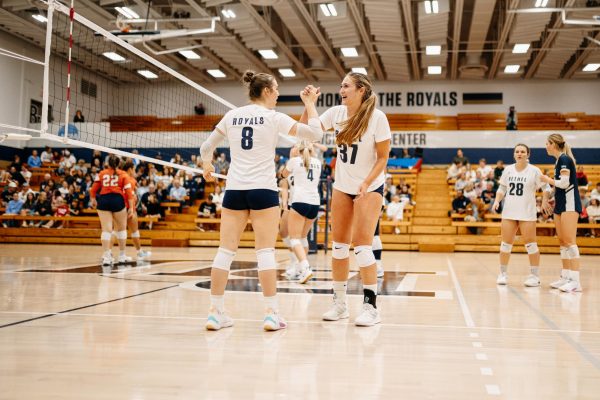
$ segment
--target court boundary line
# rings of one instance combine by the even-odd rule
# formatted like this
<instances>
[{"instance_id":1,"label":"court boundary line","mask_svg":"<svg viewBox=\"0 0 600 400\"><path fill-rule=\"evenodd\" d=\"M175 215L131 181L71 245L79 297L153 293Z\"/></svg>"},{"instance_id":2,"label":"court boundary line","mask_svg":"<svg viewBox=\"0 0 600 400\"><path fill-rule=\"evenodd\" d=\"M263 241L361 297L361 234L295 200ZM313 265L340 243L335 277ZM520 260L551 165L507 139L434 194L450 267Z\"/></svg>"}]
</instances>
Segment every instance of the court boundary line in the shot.
<instances>
[{"instance_id":1,"label":"court boundary line","mask_svg":"<svg viewBox=\"0 0 600 400\"><path fill-rule=\"evenodd\" d=\"M468 328L477 328L474 322L459 282L454 270L453 265L449 257L446 255L447 264L451 279L453 283L457 296L458 301L466 324Z\"/></svg>"},{"instance_id":2,"label":"court boundary line","mask_svg":"<svg viewBox=\"0 0 600 400\"><path fill-rule=\"evenodd\" d=\"M0 325L0 329L22 324L33 321L51 317L57 315L66 315L74 311L84 309L114 302L148 294L180 286L178 285L170 285L172 286L165 287L122 297L105 301L74 308L57 312L47 313L47 314L36 317L10 323L2 325Z\"/></svg>"}]
</instances>

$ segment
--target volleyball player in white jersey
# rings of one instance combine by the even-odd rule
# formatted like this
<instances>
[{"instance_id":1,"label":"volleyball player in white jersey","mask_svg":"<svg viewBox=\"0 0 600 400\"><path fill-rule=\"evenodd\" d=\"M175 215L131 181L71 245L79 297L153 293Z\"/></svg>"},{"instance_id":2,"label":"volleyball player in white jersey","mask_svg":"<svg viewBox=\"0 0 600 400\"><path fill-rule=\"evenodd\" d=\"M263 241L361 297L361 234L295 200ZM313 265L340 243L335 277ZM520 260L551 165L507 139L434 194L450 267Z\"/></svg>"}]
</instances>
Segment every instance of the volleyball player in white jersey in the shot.
<instances>
[{"instance_id":1,"label":"volleyball player in white jersey","mask_svg":"<svg viewBox=\"0 0 600 400\"><path fill-rule=\"evenodd\" d=\"M541 179L543 174L537 167L529 164L528 160L530 153L529 147L523 144L517 144L514 149L514 158L516 162L506 167L500 179L500 183L493 206L493 211L498 211L500 204L504 199L502 214L501 230L502 240L500 247L500 272L497 279L497 285L506 285L508 280L507 273L507 267L518 228L520 230L530 262L530 274L523 284L528 287L536 287L540 285L539 272L540 253L536 241L536 223L537 219L536 200L536 191L543 186L547 186ZM544 191L544 203L548 201L548 191Z\"/></svg>"},{"instance_id":2,"label":"volleyball player in white jersey","mask_svg":"<svg viewBox=\"0 0 600 400\"><path fill-rule=\"evenodd\" d=\"M314 157L314 152L311 142L302 141L298 148L299 156L290 159L282 173L283 177L292 175L294 184L291 209L288 215L288 229L291 245L299 262L298 275L299 282L303 284L312 278L313 274L307 259L308 245L307 235L318 215L320 203L320 198L318 190L322 168L321 161Z\"/></svg>"},{"instance_id":3,"label":"volleyball player in white jersey","mask_svg":"<svg viewBox=\"0 0 600 400\"><path fill-rule=\"evenodd\" d=\"M579 260L580 256L576 241L577 227L579 215L582 211L582 206L579 194L576 172L575 158L570 147L566 142L562 135L556 133L548 136L546 146L547 153L557 159L553 178L542 176L544 181L555 187L555 193L554 220L560 245L560 251L563 267L559 280L551 283L551 287L566 292L582 292L579 273L580 264Z\"/></svg>"},{"instance_id":4,"label":"volleyball player in white jersey","mask_svg":"<svg viewBox=\"0 0 600 400\"><path fill-rule=\"evenodd\" d=\"M289 280L298 280L297 266L298 260L291 245L288 228L288 217L291 206L294 189L293 176L289 175L286 177L282 177L279 182L279 188L281 196L281 207L282 209L279 227L279 233L284 243L288 248L290 256L290 263L284 274L284 277ZM291 147L289 157L290 159L297 156L297 148L298 144Z\"/></svg>"},{"instance_id":5,"label":"volleyball player in white jersey","mask_svg":"<svg viewBox=\"0 0 600 400\"><path fill-rule=\"evenodd\" d=\"M362 313L354 320L357 326L372 326L382 321L376 304L377 290L377 268L372 246L375 229L380 215L385 177L384 174L390 150L391 134L389 123L384 113L376 108L376 95L373 91L369 78L363 74L351 72L343 80L339 92L341 97L342 105L330 108L319 117L324 130L334 129L338 148L332 199L332 234L333 238L332 261L334 296L334 306L323 315L324 320L333 321L349 317L346 299L347 283L349 275L349 255L350 243L354 243L354 253L360 269L364 295ZM315 89L309 86L306 91ZM307 117L303 114L301 121Z\"/></svg>"},{"instance_id":6,"label":"volleyball player in white jersey","mask_svg":"<svg viewBox=\"0 0 600 400\"><path fill-rule=\"evenodd\" d=\"M309 114L308 124L298 123L287 115L274 111L279 93L278 84L274 77L268 74L245 71L243 80L248 90L250 104L230 111L221 120L201 148L204 178L208 181L213 181L212 153L220 142L227 138L230 146L231 162L227 177L225 194L222 206L220 238L220 246L214 259L211 272L211 306L206 325L207 330L216 330L234 325L232 319L226 315L224 308L224 294L230 268L248 219L251 219L254 232L259 281L262 287L266 310L263 327L267 332L282 329L288 325L279 314L276 293L277 274L274 248L278 231L279 215L279 205L274 158L279 132L310 140L320 140L323 133L314 104L318 97L317 91L302 91L301 97Z\"/></svg>"}]
</instances>

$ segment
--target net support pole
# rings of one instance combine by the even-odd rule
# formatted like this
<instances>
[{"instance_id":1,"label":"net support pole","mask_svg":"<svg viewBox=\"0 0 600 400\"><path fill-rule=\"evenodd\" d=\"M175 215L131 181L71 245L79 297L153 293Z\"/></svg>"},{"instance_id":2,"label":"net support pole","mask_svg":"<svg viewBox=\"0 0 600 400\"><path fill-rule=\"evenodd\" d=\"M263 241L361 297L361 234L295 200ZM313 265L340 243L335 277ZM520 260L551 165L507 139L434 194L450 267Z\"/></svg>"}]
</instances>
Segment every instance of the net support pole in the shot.
<instances>
[{"instance_id":1,"label":"net support pole","mask_svg":"<svg viewBox=\"0 0 600 400\"><path fill-rule=\"evenodd\" d=\"M46 30L45 57L44 58L43 85L41 127L41 133L48 133L48 118L49 96L49 73L50 59L52 48L52 39L53 19L54 5L53 1L49 1L48 4Z\"/></svg>"}]
</instances>

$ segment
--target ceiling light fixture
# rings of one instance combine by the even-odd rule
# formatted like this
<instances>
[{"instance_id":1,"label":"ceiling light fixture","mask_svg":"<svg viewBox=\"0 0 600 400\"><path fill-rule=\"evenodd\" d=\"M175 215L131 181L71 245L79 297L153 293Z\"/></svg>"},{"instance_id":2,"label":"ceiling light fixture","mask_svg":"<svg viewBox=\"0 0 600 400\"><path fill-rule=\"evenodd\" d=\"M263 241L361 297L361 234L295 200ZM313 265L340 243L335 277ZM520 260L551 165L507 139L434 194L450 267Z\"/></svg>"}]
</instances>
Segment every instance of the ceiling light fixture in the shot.
<instances>
[{"instance_id":1,"label":"ceiling light fixture","mask_svg":"<svg viewBox=\"0 0 600 400\"><path fill-rule=\"evenodd\" d=\"M201 59L201 56L191 50L182 50L177 52L188 59Z\"/></svg>"},{"instance_id":2,"label":"ceiling light fixture","mask_svg":"<svg viewBox=\"0 0 600 400\"><path fill-rule=\"evenodd\" d=\"M341 51L344 57L358 57L358 53L356 48L354 47L350 47L346 48L341 48Z\"/></svg>"},{"instance_id":3,"label":"ceiling light fixture","mask_svg":"<svg viewBox=\"0 0 600 400\"><path fill-rule=\"evenodd\" d=\"M236 14L230 9L224 9L221 11L224 17L230 19L236 18Z\"/></svg>"},{"instance_id":4,"label":"ceiling light fixture","mask_svg":"<svg viewBox=\"0 0 600 400\"><path fill-rule=\"evenodd\" d=\"M352 72L356 73L360 73L366 75L367 75L367 71L366 68L362 67L354 67L353 69L352 67Z\"/></svg>"},{"instance_id":5,"label":"ceiling light fixture","mask_svg":"<svg viewBox=\"0 0 600 400\"><path fill-rule=\"evenodd\" d=\"M437 0L426 0L425 2L424 0L424 5L426 14L430 14L434 13L435 14L439 13L439 4Z\"/></svg>"},{"instance_id":6,"label":"ceiling light fixture","mask_svg":"<svg viewBox=\"0 0 600 400\"><path fill-rule=\"evenodd\" d=\"M132 19L138 19L140 18L138 14L128 7L115 7L115 10L127 18Z\"/></svg>"},{"instance_id":7,"label":"ceiling light fixture","mask_svg":"<svg viewBox=\"0 0 600 400\"><path fill-rule=\"evenodd\" d=\"M582 71L587 72L594 72L600 69L600 64L598 63L588 63L582 70Z\"/></svg>"},{"instance_id":8,"label":"ceiling light fixture","mask_svg":"<svg viewBox=\"0 0 600 400\"><path fill-rule=\"evenodd\" d=\"M334 17L338 15L337 11L333 3L327 3L325 4L320 4L320 7L323 14L327 17Z\"/></svg>"},{"instance_id":9,"label":"ceiling light fixture","mask_svg":"<svg viewBox=\"0 0 600 400\"><path fill-rule=\"evenodd\" d=\"M280 67L279 72L283 77L295 77L296 75L292 69L288 68L281 68Z\"/></svg>"},{"instance_id":10,"label":"ceiling light fixture","mask_svg":"<svg viewBox=\"0 0 600 400\"><path fill-rule=\"evenodd\" d=\"M535 5L536 8L543 8L547 7L548 3L548 0L536 0Z\"/></svg>"},{"instance_id":11,"label":"ceiling light fixture","mask_svg":"<svg viewBox=\"0 0 600 400\"><path fill-rule=\"evenodd\" d=\"M116 62L122 62L126 60L124 57L115 52L104 52L103 55L104 56L109 59Z\"/></svg>"},{"instance_id":12,"label":"ceiling light fixture","mask_svg":"<svg viewBox=\"0 0 600 400\"><path fill-rule=\"evenodd\" d=\"M440 75L442 72L442 67L440 66L428 66L428 74L431 75Z\"/></svg>"},{"instance_id":13,"label":"ceiling light fixture","mask_svg":"<svg viewBox=\"0 0 600 400\"><path fill-rule=\"evenodd\" d=\"M512 53L517 54L522 54L527 53L530 47L530 44L528 43L524 44L515 44L513 48Z\"/></svg>"},{"instance_id":14,"label":"ceiling light fixture","mask_svg":"<svg viewBox=\"0 0 600 400\"><path fill-rule=\"evenodd\" d=\"M268 49L264 50L258 50L258 51L264 59L277 59L278 57L276 53L272 50Z\"/></svg>"},{"instance_id":15,"label":"ceiling light fixture","mask_svg":"<svg viewBox=\"0 0 600 400\"><path fill-rule=\"evenodd\" d=\"M215 78L224 78L227 76L219 69L208 69L207 72L209 74Z\"/></svg>"},{"instance_id":16,"label":"ceiling light fixture","mask_svg":"<svg viewBox=\"0 0 600 400\"><path fill-rule=\"evenodd\" d=\"M158 77L158 75L151 71L147 70L140 70L136 71L141 75L148 79L157 79Z\"/></svg>"},{"instance_id":17,"label":"ceiling light fixture","mask_svg":"<svg viewBox=\"0 0 600 400\"><path fill-rule=\"evenodd\" d=\"M521 65L506 65L504 69L504 73L509 74L515 74L519 72L520 66Z\"/></svg>"},{"instance_id":18,"label":"ceiling light fixture","mask_svg":"<svg viewBox=\"0 0 600 400\"><path fill-rule=\"evenodd\" d=\"M441 53L441 45L428 45L430 46L426 46L426 55L440 55Z\"/></svg>"},{"instance_id":19,"label":"ceiling light fixture","mask_svg":"<svg viewBox=\"0 0 600 400\"><path fill-rule=\"evenodd\" d=\"M43 15L39 14L35 14L37 15L32 15L32 19L33 18L42 23L46 23L47 22L47 18Z\"/></svg>"}]
</instances>

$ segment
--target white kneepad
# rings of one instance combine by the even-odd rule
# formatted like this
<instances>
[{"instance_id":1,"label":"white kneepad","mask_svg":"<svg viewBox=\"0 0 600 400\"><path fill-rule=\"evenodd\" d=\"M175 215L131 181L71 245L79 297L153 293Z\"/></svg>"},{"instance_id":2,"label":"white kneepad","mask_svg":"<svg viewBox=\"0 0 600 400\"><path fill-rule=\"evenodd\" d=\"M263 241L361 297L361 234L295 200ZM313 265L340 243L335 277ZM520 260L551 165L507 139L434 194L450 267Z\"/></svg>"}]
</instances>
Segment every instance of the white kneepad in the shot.
<instances>
[{"instance_id":1,"label":"white kneepad","mask_svg":"<svg viewBox=\"0 0 600 400\"><path fill-rule=\"evenodd\" d=\"M566 247L561 246L560 249L560 255L561 259L568 259L570 258Z\"/></svg>"},{"instance_id":2,"label":"white kneepad","mask_svg":"<svg viewBox=\"0 0 600 400\"><path fill-rule=\"evenodd\" d=\"M289 236L287 236L282 238L283 243L288 247L291 247L290 239Z\"/></svg>"},{"instance_id":3,"label":"white kneepad","mask_svg":"<svg viewBox=\"0 0 600 400\"><path fill-rule=\"evenodd\" d=\"M124 231L118 231L116 235L117 239L122 240L126 240L127 238L127 230L122 230Z\"/></svg>"},{"instance_id":4,"label":"white kneepad","mask_svg":"<svg viewBox=\"0 0 600 400\"><path fill-rule=\"evenodd\" d=\"M539 252L539 250L538 246L536 242L532 242L530 243L526 243L525 246L526 250L528 254L534 254Z\"/></svg>"},{"instance_id":5,"label":"white kneepad","mask_svg":"<svg viewBox=\"0 0 600 400\"><path fill-rule=\"evenodd\" d=\"M220 270L229 271L231 266L231 265L236 253L227 249L219 247L216 255L213 261L213 268L222 269Z\"/></svg>"},{"instance_id":6,"label":"white kneepad","mask_svg":"<svg viewBox=\"0 0 600 400\"><path fill-rule=\"evenodd\" d=\"M305 237L306 238L301 239L302 247L308 248L307 247L309 246L308 241L309 240Z\"/></svg>"},{"instance_id":7,"label":"white kneepad","mask_svg":"<svg viewBox=\"0 0 600 400\"><path fill-rule=\"evenodd\" d=\"M274 248L264 248L256 251L257 260L258 264L258 271L274 270L276 269L275 250Z\"/></svg>"},{"instance_id":8,"label":"white kneepad","mask_svg":"<svg viewBox=\"0 0 600 400\"><path fill-rule=\"evenodd\" d=\"M349 244L334 242L332 244L332 258L337 259L345 259L349 257L349 252L350 246Z\"/></svg>"},{"instance_id":9,"label":"white kneepad","mask_svg":"<svg viewBox=\"0 0 600 400\"><path fill-rule=\"evenodd\" d=\"M372 247L373 250L382 250L383 248L381 239L379 235L375 236L374 237Z\"/></svg>"},{"instance_id":10,"label":"white kneepad","mask_svg":"<svg viewBox=\"0 0 600 400\"><path fill-rule=\"evenodd\" d=\"M375 258L372 250L372 246L364 245L360 246L355 246L354 251L356 259L358 263L361 268L370 266L376 263L376 259Z\"/></svg>"},{"instance_id":11,"label":"white kneepad","mask_svg":"<svg viewBox=\"0 0 600 400\"><path fill-rule=\"evenodd\" d=\"M103 231L101 234L101 241L110 241L112 237L112 233L111 232L107 232Z\"/></svg>"},{"instance_id":12,"label":"white kneepad","mask_svg":"<svg viewBox=\"0 0 600 400\"><path fill-rule=\"evenodd\" d=\"M572 245L567 248L567 253L570 259L576 259L580 258L580 254L577 245Z\"/></svg>"},{"instance_id":13,"label":"white kneepad","mask_svg":"<svg viewBox=\"0 0 600 400\"><path fill-rule=\"evenodd\" d=\"M133 238L140 238L140 232L138 231L136 231L132 233L131 236Z\"/></svg>"},{"instance_id":14,"label":"white kneepad","mask_svg":"<svg viewBox=\"0 0 600 400\"><path fill-rule=\"evenodd\" d=\"M502 242L501 243L500 248L500 252L507 253L511 253L513 245L508 243Z\"/></svg>"},{"instance_id":15,"label":"white kneepad","mask_svg":"<svg viewBox=\"0 0 600 400\"><path fill-rule=\"evenodd\" d=\"M301 246L302 244L301 239L292 238L294 239L290 239L290 247L293 248L299 245Z\"/></svg>"}]
</instances>

